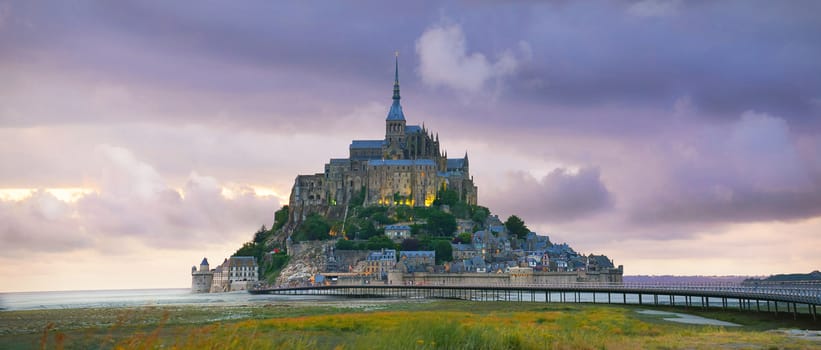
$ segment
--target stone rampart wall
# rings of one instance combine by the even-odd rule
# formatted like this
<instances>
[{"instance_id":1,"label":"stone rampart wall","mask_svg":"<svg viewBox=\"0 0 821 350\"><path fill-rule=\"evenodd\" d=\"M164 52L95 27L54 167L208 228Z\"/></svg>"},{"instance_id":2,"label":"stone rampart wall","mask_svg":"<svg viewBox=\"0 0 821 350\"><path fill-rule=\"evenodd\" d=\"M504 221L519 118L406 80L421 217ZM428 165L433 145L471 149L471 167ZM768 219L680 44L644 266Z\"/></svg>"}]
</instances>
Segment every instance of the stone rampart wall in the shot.
<instances>
[{"instance_id":1,"label":"stone rampart wall","mask_svg":"<svg viewBox=\"0 0 821 350\"><path fill-rule=\"evenodd\" d=\"M343 272L347 272L349 267L355 267L358 262L366 260L368 255L371 251L343 250L337 250L333 253L338 260L338 266L339 270Z\"/></svg>"},{"instance_id":2,"label":"stone rampart wall","mask_svg":"<svg viewBox=\"0 0 821 350\"><path fill-rule=\"evenodd\" d=\"M441 285L508 285L512 283L523 284L564 284L584 282L609 283L622 282L622 273L617 270L605 272L535 272L527 276L513 276L507 273L445 273L441 274L423 273L398 274L394 273L389 274L389 284L418 284Z\"/></svg>"}]
</instances>

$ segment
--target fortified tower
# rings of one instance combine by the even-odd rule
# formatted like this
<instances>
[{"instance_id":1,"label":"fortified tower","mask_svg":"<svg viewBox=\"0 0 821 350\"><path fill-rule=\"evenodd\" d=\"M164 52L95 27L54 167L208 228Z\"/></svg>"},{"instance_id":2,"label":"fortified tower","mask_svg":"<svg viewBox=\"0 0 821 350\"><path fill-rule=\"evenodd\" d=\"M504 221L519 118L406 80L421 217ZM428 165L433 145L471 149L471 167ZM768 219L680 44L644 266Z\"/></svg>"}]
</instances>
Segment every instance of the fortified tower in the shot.
<instances>
[{"instance_id":1,"label":"fortified tower","mask_svg":"<svg viewBox=\"0 0 821 350\"><path fill-rule=\"evenodd\" d=\"M209 264L206 258L203 258L198 271L196 266L192 266L192 293L208 293L211 289L213 281L214 273L210 269Z\"/></svg>"}]
</instances>

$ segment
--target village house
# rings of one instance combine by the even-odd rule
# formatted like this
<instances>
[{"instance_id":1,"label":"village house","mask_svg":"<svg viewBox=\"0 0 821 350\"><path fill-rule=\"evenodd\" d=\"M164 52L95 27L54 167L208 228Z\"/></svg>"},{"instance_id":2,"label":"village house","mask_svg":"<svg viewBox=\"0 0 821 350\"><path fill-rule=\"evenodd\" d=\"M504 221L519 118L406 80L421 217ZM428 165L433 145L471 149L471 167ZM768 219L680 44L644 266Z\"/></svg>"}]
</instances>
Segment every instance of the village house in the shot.
<instances>
[{"instance_id":1,"label":"village house","mask_svg":"<svg viewBox=\"0 0 821 350\"><path fill-rule=\"evenodd\" d=\"M223 260L225 261L214 269L209 269L209 264L206 258L203 258L199 268L192 267L192 292L197 293L204 293L223 292L241 290L246 290L259 280L258 272L259 268L255 258L251 256L236 256Z\"/></svg>"},{"instance_id":2,"label":"village house","mask_svg":"<svg viewBox=\"0 0 821 350\"><path fill-rule=\"evenodd\" d=\"M376 278L382 280L387 279L388 271L393 270L397 262L396 257L396 250L388 249L382 249L381 251L371 252L366 259L366 264L365 273L368 275L376 276Z\"/></svg>"},{"instance_id":3,"label":"village house","mask_svg":"<svg viewBox=\"0 0 821 350\"><path fill-rule=\"evenodd\" d=\"M432 270L435 263L435 251L401 251L399 257L399 262L403 270L407 272L424 272L430 269Z\"/></svg>"},{"instance_id":4,"label":"village house","mask_svg":"<svg viewBox=\"0 0 821 350\"><path fill-rule=\"evenodd\" d=\"M408 225L386 225L384 228L386 236L394 240L400 241L404 239L410 238L411 234L411 227Z\"/></svg>"}]
</instances>

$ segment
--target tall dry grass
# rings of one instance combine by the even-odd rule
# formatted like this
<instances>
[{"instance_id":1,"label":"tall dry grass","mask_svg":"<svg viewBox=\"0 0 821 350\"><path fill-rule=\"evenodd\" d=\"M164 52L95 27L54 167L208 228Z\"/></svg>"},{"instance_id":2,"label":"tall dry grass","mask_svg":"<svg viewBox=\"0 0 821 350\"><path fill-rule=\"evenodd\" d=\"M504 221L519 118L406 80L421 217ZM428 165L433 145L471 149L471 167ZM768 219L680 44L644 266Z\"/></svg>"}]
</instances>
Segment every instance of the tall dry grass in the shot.
<instances>
[{"instance_id":1,"label":"tall dry grass","mask_svg":"<svg viewBox=\"0 0 821 350\"><path fill-rule=\"evenodd\" d=\"M814 344L779 335L759 332L729 331L719 327L689 326L648 322L637 318L630 309L603 307L589 307L569 310L472 312L468 311L388 311L276 318L263 320L253 320L186 328L184 332L164 333L162 325L152 332L132 335L116 343L116 349L151 349L160 348L183 349L466 349L640 349L647 348L680 349L749 348L813 348Z\"/></svg>"}]
</instances>

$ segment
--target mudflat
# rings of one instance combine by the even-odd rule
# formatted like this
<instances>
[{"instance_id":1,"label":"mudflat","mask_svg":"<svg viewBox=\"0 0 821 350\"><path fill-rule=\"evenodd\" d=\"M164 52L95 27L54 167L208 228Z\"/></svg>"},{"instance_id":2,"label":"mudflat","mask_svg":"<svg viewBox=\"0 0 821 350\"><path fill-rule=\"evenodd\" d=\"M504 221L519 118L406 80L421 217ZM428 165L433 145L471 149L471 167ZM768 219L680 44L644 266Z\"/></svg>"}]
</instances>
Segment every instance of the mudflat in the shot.
<instances>
[{"instance_id":1,"label":"mudflat","mask_svg":"<svg viewBox=\"0 0 821 350\"><path fill-rule=\"evenodd\" d=\"M821 325L811 320L795 320L747 312L703 312L688 310L687 315L736 324L731 327L719 323L708 325L675 323L664 320L671 317L657 311L683 313L681 309L655 309L605 305L370 299L341 299L221 305L150 306L117 308L88 308L6 311L0 312L0 349L57 348L164 348L197 349L201 348L378 349L437 348L460 349L494 349L597 348L620 349L649 348L781 348L804 349L818 348L819 343L811 339L792 336L782 329L818 329Z\"/></svg>"}]
</instances>

